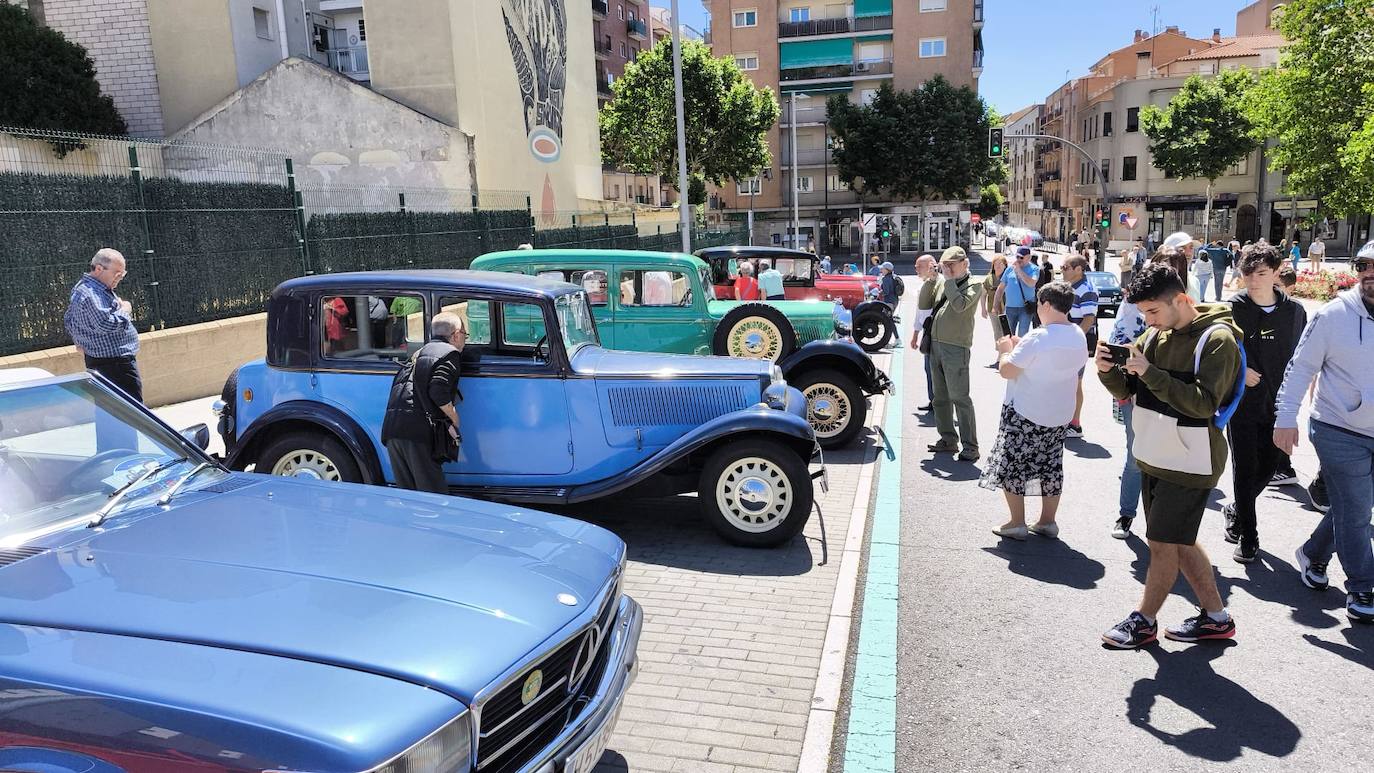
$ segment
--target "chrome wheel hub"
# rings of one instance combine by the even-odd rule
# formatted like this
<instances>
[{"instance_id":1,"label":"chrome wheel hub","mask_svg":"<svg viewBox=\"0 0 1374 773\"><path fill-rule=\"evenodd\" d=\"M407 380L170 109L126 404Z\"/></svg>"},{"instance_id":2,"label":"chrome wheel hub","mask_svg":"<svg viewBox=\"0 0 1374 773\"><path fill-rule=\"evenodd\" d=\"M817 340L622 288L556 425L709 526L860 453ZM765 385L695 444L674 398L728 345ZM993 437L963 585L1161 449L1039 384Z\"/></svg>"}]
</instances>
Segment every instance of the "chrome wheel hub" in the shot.
<instances>
[{"instance_id":1,"label":"chrome wheel hub","mask_svg":"<svg viewBox=\"0 0 1374 773\"><path fill-rule=\"evenodd\" d=\"M336 464L322 453L309 449L299 449L285 454L272 466L271 475L302 478L313 480L342 481L342 477Z\"/></svg>"},{"instance_id":2,"label":"chrome wheel hub","mask_svg":"<svg viewBox=\"0 0 1374 773\"><path fill-rule=\"evenodd\" d=\"M839 434L847 427L852 415L852 407L849 399L845 392L834 384L826 383L818 383L806 388L803 393L807 400L807 420L819 438L828 438Z\"/></svg>"},{"instance_id":3,"label":"chrome wheel hub","mask_svg":"<svg viewBox=\"0 0 1374 773\"><path fill-rule=\"evenodd\" d=\"M781 469L769 460L756 457L744 457L730 464L720 475L715 488L717 507L732 527L744 532L759 533L770 531L784 521L790 512L794 496L793 485Z\"/></svg>"}]
</instances>

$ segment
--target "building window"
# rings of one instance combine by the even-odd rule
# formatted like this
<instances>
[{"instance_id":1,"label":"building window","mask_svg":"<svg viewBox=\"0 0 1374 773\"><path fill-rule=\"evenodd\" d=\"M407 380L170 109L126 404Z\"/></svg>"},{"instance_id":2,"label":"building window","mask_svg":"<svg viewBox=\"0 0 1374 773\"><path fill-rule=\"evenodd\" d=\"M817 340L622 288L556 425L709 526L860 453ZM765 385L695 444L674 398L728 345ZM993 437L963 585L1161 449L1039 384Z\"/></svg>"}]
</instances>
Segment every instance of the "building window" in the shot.
<instances>
[{"instance_id":1,"label":"building window","mask_svg":"<svg viewBox=\"0 0 1374 773\"><path fill-rule=\"evenodd\" d=\"M737 186L737 194L746 196L751 195L757 195L761 193L761 180L758 176L738 181Z\"/></svg>"},{"instance_id":2,"label":"building window","mask_svg":"<svg viewBox=\"0 0 1374 773\"><path fill-rule=\"evenodd\" d=\"M635 12L631 9L628 13L627 18L630 22L636 20Z\"/></svg>"},{"instance_id":3,"label":"building window","mask_svg":"<svg viewBox=\"0 0 1374 773\"><path fill-rule=\"evenodd\" d=\"M946 10L947 4L947 0L920 0L920 12L934 12Z\"/></svg>"},{"instance_id":4,"label":"building window","mask_svg":"<svg viewBox=\"0 0 1374 773\"><path fill-rule=\"evenodd\" d=\"M757 26L757 18L758 14L756 8L747 10L735 11L733 14L733 26L737 28L749 27L753 27Z\"/></svg>"},{"instance_id":5,"label":"building window","mask_svg":"<svg viewBox=\"0 0 1374 773\"><path fill-rule=\"evenodd\" d=\"M790 22L804 22L809 21L809 7L799 7L790 9Z\"/></svg>"},{"instance_id":6,"label":"building window","mask_svg":"<svg viewBox=\"0 0 1374 773\"><path fill-rule=\"evenodd\" d=\"M885 45L881 43L860 43L860 50L859 61L867 63L883 62L888 59Z\"/></svg>"},{"instance_id":7,"label":"building window","mask_svg":"<svg viewBox=\"0 0 1374 773\"><path fill-rule=\"evenodd\" d=\"M831 174L828 179L829 191L843 191L847 189L837 174Z\"/></svg>"},{"instance_id":8,"label":"building window","mask_svg":"<svg viewBox=\"0 0 1374 773\"><path fill-rule=\"evenodd\" d=\"M742 70L757 70L759 65L758 56L752 53L750 54L735 55L735 61L738 67Z\"/></svg>"},{"instance_id":9,"label":"building window","mask_svg":"<svg viewBox=\"0 0 1374 773\"><path fill-rule=\"evenodd\" d=\"M1102 159L1100 162L1100 168L1103 182L1111 183L1111 178L1110 172L1111 170L1111 159Z\"/></svg>"},{"instance_id":10,"label":"building window","mask_svg":"<svg viewBox=\"0 0 1374 773\"><path fill-rule=\"evenodd\" d=\"M924 58L945 57L946 39L942 37L940 38L929 38L921 39L919 43L919 57Z\"/></svg>"},{"instance_id":11,"label":"building window","mask_svg":"<svg viewBox=\"0 0 1374 773\"><path fill-rule=\"evenodd\" d=\"M1102 137L1108 137L1112 136L1112 123L1113 115L1111 112L1103 113L1102 120Z\"/></svg>"},{"instance_id":12,"label":"building window","mask_svg":"<svg viewBox=\"0 0 1374 773\"><path fill-rule=\"evenodd\" d=\"M637 56L640 51L639 47L631 47L630 52L630 61L637 61Z\"/></svg>"},{"instance_id":13,"label":"building window","mask_svg":"<svg viewBox=\"0 0 1374 773\"><path fill-rule=\"evenodd\" d=\"M797 179L797 191L803 193L808 193L812 191L812 176L799 176Z\"/></svg>"},{"instance_id":14,"label":"building window","mask_svg":"<svg viewBox=\"0 0 1374 773\"><path fill-rule=\"evenodd\" d=\"M617 5L617 11L619 20L624 20L625 18L623 5Z\"/></svg>"},{"instance_id":15,"label":"building window","mask_svg":"<svg viewBox=\"0 0 1374 773\"><path fill-rule=\"evenodd\" d=\"M1249 156L1243 158L1229 170L1228 174L1235 176L1243 176L1248 174L1248 166Z\"/></svg>"},{"instance_id":16,"label":"building window","mask_svg":"<svg viewBox=\"0 0 1374 773\"><path fill-rule=\"evenodd\" d=\"M261 8L253 7L252 10L255 30L257 37L266 40L273 40L271 21L271 17L269 11Z\"/></svg>"},{"instance_id":17,"label":"building window","mask_svg":"<svg viewBox=\"0 0 1374 773\"><path fill-rule=\"evenodd\" d=\"M620 57L623 59L628 59L628 51L627 46L625 42L621 42L619 48Z\"/></svg>"},{"instance_id":18,"label":"building window","mask_svg":"<svg viewBox=\"0 0 1374 773\"><path fill-rule=\"evenodd\" d=\"M1139 108L1137 107L1132 107L1127 109L1127 118L1126 131L1129 133L1137 132L1139 127L1138 128Z\"/></svg>"},{"instance_id":19,"label":"building window","mask_svg":"<svg viewBox=\"0 0 1374 773\"><path fill-rule=\"evenodd\" d=\"M1125 156L1123 160L1121 179L1123 181L1135 181L1137 178L1137 156Z\"/></svg>"},{"instance_id":20,"label":"building window","mask_svg":"<svg viewBox=\"0 0 1374 773\"><path fill-rule=\"evenodd\" d=\"M621 189L619 184L614 184L614 194L612 198L615 200L620 200L620 191Z\"/></svg>"}]
</instances>

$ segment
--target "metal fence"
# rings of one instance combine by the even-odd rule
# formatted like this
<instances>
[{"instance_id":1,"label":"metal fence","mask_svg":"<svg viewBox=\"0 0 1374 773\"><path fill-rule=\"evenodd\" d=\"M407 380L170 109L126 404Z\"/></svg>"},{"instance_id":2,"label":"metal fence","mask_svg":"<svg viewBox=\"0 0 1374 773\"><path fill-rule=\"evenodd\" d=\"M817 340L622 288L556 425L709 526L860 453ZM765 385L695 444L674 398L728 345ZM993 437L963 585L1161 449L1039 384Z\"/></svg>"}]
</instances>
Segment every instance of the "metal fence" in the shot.
<instances>
[{"instance_id":1,"label":"metal fence","mask_svg":"<svg viewBox=\"0 0 1374 773\"><path fill-rule=\"evenodd\" d=\"M145 331L260 312L271 290L283 280L305 274L389 268L463 268L481 253L527 244L566 248L681 249L678 231L641 227L633 213L563 213L536 217L524 192L417 188L297 186L292 160L278 151L106 137L0 127L0 355L69 344L62 322L70 292L97 248L111 245L125 254L129 273L117 292L133 304L136 326ZM742 240L742 230L702 231L694 234L693 246L709 246Z\"/></svg>"}]
</instances>

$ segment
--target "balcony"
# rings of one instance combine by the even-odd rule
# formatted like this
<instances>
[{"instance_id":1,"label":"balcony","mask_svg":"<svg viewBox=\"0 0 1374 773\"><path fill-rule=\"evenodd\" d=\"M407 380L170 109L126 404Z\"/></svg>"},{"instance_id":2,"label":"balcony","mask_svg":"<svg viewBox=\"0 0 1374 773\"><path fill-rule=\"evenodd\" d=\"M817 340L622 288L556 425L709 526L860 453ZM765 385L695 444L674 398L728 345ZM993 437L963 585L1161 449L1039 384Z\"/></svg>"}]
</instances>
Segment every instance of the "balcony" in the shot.
<instances>
[{"instance_id":1,"label":"balcony","mask_svg":"<svg viewBox=\"0 0 1374 773\"><path fill-rule=\"evenodd\" d=\"M594 20L604 20L608 15L609 9L607 0L591 0L592 12Z\"/></svg>"},{"instance_id":2,"label":"balcony","mask_svg":"<svg viewBox=\"0 0 1374 773\"><path fill-rule=\"evenodd\" d=\"M827 108L823 105L796 108L795 113L796 122L798 126L824 123L827 119ZM793 107L790 100L784 96L782 103L782 114L779 125L790 126L792 122Z\"/></svg>"},{"instance_id":3,"label":"balcony","mask_svg":"<svg viewBox=\"0 0 1374 773\"><path fill-rule=\"evenodd\" d=\"M606 36L601 40L594 41L594 49L596 58L600 60L607 60L612 54L613 48L610 36Z\"/></svg>"},{"instance_id":4,"label":"balcony","mask_svg":"<svg viewBox=\"0 0 1374 773\"><path fill-rule=\"evenodd\" d=\"M858 62L848 64L826 65L782 70L780 74L780 82L803 82L890 76L893 72L893 59Z\"/></svg>"},{"instance_id":5,"label":"balcony","mask_svg":"<svg viewBox=\"0 0 1374 773\"><path fill-rule=\"evenodd\" d=\"M606 74L597 72L597 92L599 97L610 99L614 96L612 88Z\"/></svg>"},{"instance_id":6,"label":"balcony","mask_svg":"<svg viewBox=\"0 0 1374 773\"><path fill-rule=\"evenodd\" d=\"M366 44L360 46L328 49L324 52L327 58L327 66L355 80L369 80L369 66L367 48Z\"/></svg>"},{"instance_id":7,"label":"balcony","mask_svg":"<svg viewBox=\"0 0 1374 773\"><path fill-rule=\"evenodd\" d=\"M830 150L820 149L799 149L797 151L797 166L802 167L820 167L830 163ZM788 168L792 163L791 149L785 149L778 161Z\"/></svg>"},{"instance_id":8,"label":"balcony","mask_svg":"<svg viewBox=\"0 0 1374 773\"><path fill-rule=\"evenodd\" d=\"M984 53L985 53L983 48L976 48L973 53L973 61L972 68L975 72L975 76L980 75L983 69Z\"/></svg>"},{"instance_id":9,"label":"balcony","mask_svg":"<svg viewBox=\"0 0 1374 773\"><path fill-rule=\"evenodd\" d=\"M855 17L845 17L792 22L778 22L778 38L844 34L862 32L887 31L893 30L893 18L890 14L885 16Z\"/></svg>"},{"instance_id":10,"label":"balcony","mask_svg":"<svg viewBox=\"0 0 1374 773\"><path fill-rule=\"evenodd\" d=\"M1061 172L1057 170L1038 173L1037 177L1037 181L1042 183L1045 182L1057 181L1061 179Z\"/></svg>"},{"instance_id":11,"label":"balcony","mask_svg":"<svg viewBox=\"0 0 1374 773\"><path fill-rule=\"evenodd\" d=\"M984 23L984 0L974 0L973 15L973 24L975 29L981 29Z\"/></svg>"},{"instance_id":12,"label":"balcony","mask_svg":"<svg viewBox=\"0 0 1374 773\"><path fill-rule=\"evenodd\" d=\"M648 28L645 22L640 19L626 19L626 30L629 37L642 41L646 40L648 35Z\"/></svg>"}]
</instances>

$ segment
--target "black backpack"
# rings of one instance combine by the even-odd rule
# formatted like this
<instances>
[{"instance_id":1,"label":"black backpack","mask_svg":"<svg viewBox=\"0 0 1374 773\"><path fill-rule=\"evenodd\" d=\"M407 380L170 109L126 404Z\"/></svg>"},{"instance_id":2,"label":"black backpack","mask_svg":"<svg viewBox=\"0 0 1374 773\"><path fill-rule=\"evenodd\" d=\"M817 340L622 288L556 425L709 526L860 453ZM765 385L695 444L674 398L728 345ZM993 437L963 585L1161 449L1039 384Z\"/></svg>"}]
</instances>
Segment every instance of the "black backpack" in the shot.
<instances>
[{"instance_id":1,"label":"black backpack","mask_svg":"<svg viewBox=\"0 0 1374 773\"><path fill-rule=\"evenodd\" d=\"M900 299L904 294L904 283L902 279L894 273L893 276L895 293Z\"/></svg>"}]
</instances>

